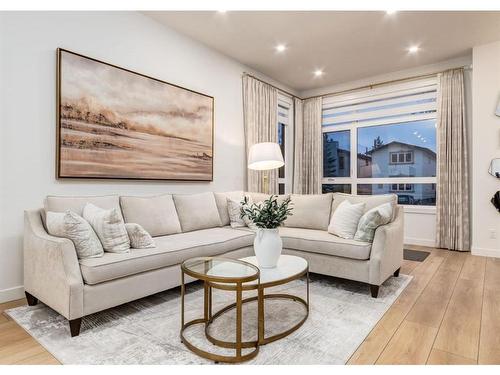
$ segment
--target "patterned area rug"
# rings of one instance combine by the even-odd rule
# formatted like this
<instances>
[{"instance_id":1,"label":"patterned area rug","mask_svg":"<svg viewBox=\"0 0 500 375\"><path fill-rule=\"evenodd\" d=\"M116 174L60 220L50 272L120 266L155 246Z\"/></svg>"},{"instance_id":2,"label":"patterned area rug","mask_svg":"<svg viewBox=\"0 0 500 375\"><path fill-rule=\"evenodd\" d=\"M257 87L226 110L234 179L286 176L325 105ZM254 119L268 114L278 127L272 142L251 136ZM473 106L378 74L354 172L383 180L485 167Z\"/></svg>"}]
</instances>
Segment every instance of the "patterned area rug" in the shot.
<instances>
[{"instance_id":1,"label":"patterned area rug","mask_svg":"<svg viewBox=\"0 0 500 375\"><path fill-rule=\"evenodd\" d=\"M180 291L176 288L83 318L81 335L71 339L67 321L57 313L41 303L33 307L25 306L7 310L8 314L63 364L214 364L189 351L179 340L180 316ZM257 357L246 363L251 364L345 364L357 348L412 279L406 275L388 279L380 289L379 298L372 299L367 284L354 282L312 274L310 286L310 315L302 327L287 337L261 347ZM293 323L299 321L305 312L303 306L293 301L277 300L268 300L265 305L266 311L266 337L283 331ZM187 320L202 316L203 292L200 282L187 285L186 306ZM235 316L233 309L214 322L211 331L217 338L229 340L234 339ZM203 327L197 324L186 331L187 338L202 348L222 354L233 354L234 350L219 349L204 339ZM256 336L256 303L244 304L243 315L243 339L248 340ZM298 280L283 286L274 288L268 292L285 292L304 297L306 289L305 280ZM234 301L234 292L214 291L214 311Z\"/></svg>"}]
</instances>

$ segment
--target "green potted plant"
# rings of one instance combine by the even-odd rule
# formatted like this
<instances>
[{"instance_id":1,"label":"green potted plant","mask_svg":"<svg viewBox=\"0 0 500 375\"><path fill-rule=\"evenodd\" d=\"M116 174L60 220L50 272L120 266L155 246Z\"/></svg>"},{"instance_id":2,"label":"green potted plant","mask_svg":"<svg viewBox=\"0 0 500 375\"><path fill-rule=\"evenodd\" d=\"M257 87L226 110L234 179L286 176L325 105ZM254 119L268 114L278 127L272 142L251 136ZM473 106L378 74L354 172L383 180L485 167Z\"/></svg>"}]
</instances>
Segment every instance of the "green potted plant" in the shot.
<instances>
[{"instance_id":1,"label":"green potted plant","mask_svg":"<svg viewBox=\"0 0 500 375\"><path fill-rule=\"evenodd\" d=\"M282 250L282 242L278 229L291 213L292 209L289 198L284 199L280 204L276 195L272 195L262 202L249 204L248 197L243 198L241 209L241 218L246 218L251 221L257 229L254 241L254 250L260 267L265 268L275 268Z\"/></svg>"}]
</instances>

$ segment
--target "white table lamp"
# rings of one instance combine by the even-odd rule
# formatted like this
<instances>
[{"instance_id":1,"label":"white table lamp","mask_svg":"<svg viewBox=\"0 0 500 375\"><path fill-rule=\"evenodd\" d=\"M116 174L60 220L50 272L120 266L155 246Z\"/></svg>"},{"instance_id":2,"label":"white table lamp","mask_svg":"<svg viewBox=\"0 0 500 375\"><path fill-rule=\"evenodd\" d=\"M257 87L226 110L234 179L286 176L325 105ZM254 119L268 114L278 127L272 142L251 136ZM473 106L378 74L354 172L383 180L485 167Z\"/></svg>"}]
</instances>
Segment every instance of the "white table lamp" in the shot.
<instances>
[{"instance_id":1,"label":"white table lamp","mask_svg":"<svg viewBox=\"0 0 500 375\"><path fill-rule=\"evenodd\" d=\"M258 143L251 146L248 157L248 168L253 170L264 171L263 182L263 191L268 194L268 175L266 171L279 168L285 164L284 161L279 144L271 142L264 142L262 143Z\"/></svg>"}]
</instances>

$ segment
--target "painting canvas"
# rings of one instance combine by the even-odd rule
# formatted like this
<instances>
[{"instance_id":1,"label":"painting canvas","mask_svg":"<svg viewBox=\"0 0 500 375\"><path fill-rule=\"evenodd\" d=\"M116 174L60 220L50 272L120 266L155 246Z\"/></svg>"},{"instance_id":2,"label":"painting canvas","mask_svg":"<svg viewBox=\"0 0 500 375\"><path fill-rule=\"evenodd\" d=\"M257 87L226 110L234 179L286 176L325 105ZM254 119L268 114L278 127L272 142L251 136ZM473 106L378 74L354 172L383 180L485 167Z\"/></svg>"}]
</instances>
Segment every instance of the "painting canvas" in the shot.
<instances>
[{"instance_id":1,"label":"painting canvas","mask_svg":"<svg viewBox=\"0 0 500 375\"><path fill-rule=\"evenodd\" d=\"M98 178L211 181L213 174L213 123L214 101L213 97L196 92L65 50L58 49L58 104L57 177L62 178Z\"/></svg>"}]
</instances>

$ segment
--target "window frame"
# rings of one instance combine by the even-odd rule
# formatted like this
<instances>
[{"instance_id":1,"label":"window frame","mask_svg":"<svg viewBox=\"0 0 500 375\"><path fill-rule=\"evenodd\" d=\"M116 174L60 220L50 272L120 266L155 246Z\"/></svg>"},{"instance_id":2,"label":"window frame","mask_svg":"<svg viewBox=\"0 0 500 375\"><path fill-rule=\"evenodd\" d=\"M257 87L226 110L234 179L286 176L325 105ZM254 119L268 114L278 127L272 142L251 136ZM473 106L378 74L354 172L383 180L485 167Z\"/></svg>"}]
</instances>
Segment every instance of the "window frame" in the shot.
<instances>
[{"instance_id":1,"label":"window frame","mask_svg":"<svg viewBox=\"0 0 500 375\"><path fill-rule=\"evenodd\" d=\"M292 193L293 176L294 146L294 104L292 98L282 93L278 92L278 112L277 117L276 128L277 130L280 123L285 124L285 152L284 159L285 163L284 168L284 178L278 178L278 184L284 184L285 188L285 194L289 194ZM286 119L280 118L279 113L280 107L284 108L288 111Z\"/></svg>"},{"instance_id":2,"label":"window frame","mask_svg":"<svg viewBox=\"0 0 500 375\"><path fill-rule=\"evenodd\" d=\"M366 127L401 124L427 120L437 120L437 112L420 113L395 117L390 117L392 112L396 114L401 112L398 107L393 112L389 109L383 110L387 118L376 118L372 120L354 121L347 123L327 125L322 125L322 133L326 133L346 130L350 132L351 165L349 177L322 177L322 184L351 184L351 194L357 194L357 184L411 184L415 189L415 184L437 184L437 177L399 177L365 178L357 176L358 129ZM437 76L424 79L399 83L353 92L323 98L323 112L327 108L337 106L367 107L369 102L390 98L401 92L401 96L416 94L423 91L425 87L437 91ZM410 212L424 212L435 211L435 206L403 205ZM433 106L428 104L425 108L432 107L437 111L437 99ZM436 151L436 167L439 162L439 153ZM404 103L404 98L394 99ZM414 155L412 155L412 162L403 164L409 164L414 163ZM438 144L437 133L436 135L436 147ZM389 156L389 164L391 164L391 156Z\"/></svg>"}]
</instances>

